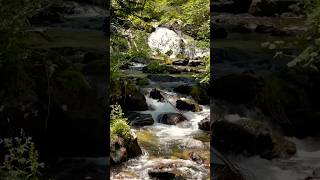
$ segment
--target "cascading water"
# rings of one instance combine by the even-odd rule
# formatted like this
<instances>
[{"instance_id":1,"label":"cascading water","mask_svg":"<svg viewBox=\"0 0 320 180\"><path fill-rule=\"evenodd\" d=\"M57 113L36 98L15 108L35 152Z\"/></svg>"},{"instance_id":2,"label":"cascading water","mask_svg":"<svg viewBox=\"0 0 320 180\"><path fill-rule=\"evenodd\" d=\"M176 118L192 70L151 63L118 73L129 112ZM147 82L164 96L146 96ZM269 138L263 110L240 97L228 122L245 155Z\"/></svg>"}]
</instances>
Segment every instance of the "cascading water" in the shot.
<instances>
[{"instance_id":1,"label":"cascading water","mask_svg":"<svg viewBox=\"0 0 320 180\"><path fill-rule=\"evenodd\" d=\"M293 138L288 138L295 143L297 147L297 151L296 155L288 159L278 159L271 161L261 158L257 156L251 157L244 157L240 156L231 158L233 162L236 162L243 169L247 172L254 177L251 179L268 180L306 180L308 176L312 175L313 170L320 167L320 151L319 140L311 139L313 140L304 139L306 140L301 140Z\"/></svg>"},{"instance_id":2,"label":"cascading water","mask_svg":"<svg viewBox=\"0 0 320 180\"><path fill-rule=\"evenodd\" d=\"M209 116L210 111L208 106L202 106L202 111L198 112L193 112L185 111L181 112L190 122L191 126L187 127L181 127L174 125L168 125L157 122L158 116L163 113L176 113L180 111L175 108L175 100L179 98L191 98L189 97L182 97L175 93L165 90L161 90L162 94L166 97L166 101L162 102L151 98L146 95L146 99L150 110L139 112L143 114L151 114L155 121L154 125L134 129L138 137L139 144L143 150L144 154L137 158L132 159L124 163L121 168L113 171L112 174L113 179L152 179L149 175L150 171L161 169L161 171L175 172L187 179L208 179L210 172L209 158L210 156L210 141L205 142L196 139L195 136L202 135L209 137L209 133L199 130L198 123L203 119ZM199 164L188 157L186 158L181 158L190 152L196 152L206 156L207 161ZM146 88L145 91L149 92L152 88Z\"/></svg>"},{"instance_id":3,"label":"cascading water","mask_svg":"<svg viewBox=\"0 0 320 180\"><path fill-rule=\"evenodd\" d=\"M151 33L148 39L148 44L151 49L155 54L159 51L164 54L169 52L170 50L172 53L169 58L176 58L178 54L183 54L191 59L199 57L203 57L209 55L210 50L207 48L208 49L203 49L196 47L194 43L192 38L185 35L181 32L180 31L176 32L165 27L157 27L155 31Z\"/></svg>"}]
</instances>

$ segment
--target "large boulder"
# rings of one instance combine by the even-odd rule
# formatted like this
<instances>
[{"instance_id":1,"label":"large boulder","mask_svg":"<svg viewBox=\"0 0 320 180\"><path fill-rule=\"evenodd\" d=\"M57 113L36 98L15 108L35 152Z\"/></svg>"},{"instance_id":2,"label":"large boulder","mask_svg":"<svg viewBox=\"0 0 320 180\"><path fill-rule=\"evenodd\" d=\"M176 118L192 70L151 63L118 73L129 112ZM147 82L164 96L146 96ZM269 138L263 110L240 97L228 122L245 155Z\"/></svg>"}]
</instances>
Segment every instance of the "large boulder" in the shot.
<instances>
[{"instance_id":1,"label":"large boulder","mask_svg":"<svg viewBox=\"0 0 320 180\"><path fill-rule=\"evenodd\" d=\"M144 95L141 91L139 87L133 82L135 81L130 81L127 79L119 79L121 80L110 82L110 92L111 96L110 101L111 104L116 104L118 103L122 107L125 112L130 111L139 111L148 110L148 106Z\"/></svg>"},{"instance_id":2,"label":"large boulder","mask_svg":"<svg viewBox=\"0 0 320 180\"><path fill-rule=\"evenodd\" d=\"M131 125L136 126L145 126L154 124L154 120L150 114L142 114L135 112L130 112L127 117L129 122L130 122Z\"/></svg>"},{"instance_id":3,"label":"large boulder","mask_svg":"<svg viewBox=\"0 0 320 180\"><path fill-rule=\"evenodd\" d=\"M195 105L189 102L187 102L183 100L177 100L176 103L176 108L180 110L187 111L195 111L195 107L196 109Z\"/></svg>"},{"instance_id":4,"label":"large boulder","mask_svg":"<svg viewBox=\"0 0 320 180\"><path fill-rule=\"evenodd\" d=\"M165 114L160 114L158 117L158 122L165 124L172 125L176 125L185 121L188 121L186 117L185 118L182 114L176 113L163 113Z\"/></svg>"},{"instance_id":5,"label":"large boulder","mask_svg":"<svg viewBox=\"0 0 320 180\"><path fill-rule=\"evenodd\" d=\"M189 101L181 100L180 99L176 101L176 108L183 111L191 111L195 112L200 111L200 107L197 105Z\"/></svg>"},{"instance_id":6,"label":"large boulder","mask_svg":"<svg viewBox=\"0 0 320 180\"><path fill-rule=\"evenodd\" d=\"M141 111L146 110L148 109L148 105L147 105L145 96L142 94L138 88L131 88L133 89L128 89L125 95L125 102L124 107L125 105L126 110L131 111Z\"/></svg>"},{"instance_id":7,"label":"large boulder","mask_svg":"<svg viewBox=\"0 0 320 180\"><path fill-rule=\"evenodd\" d=\"M280 136L274 134L265 124L260 121L251 119L241 119L235 122L230 122L226 120L217 121L213 123L212 130L212 139L215 144L215 148L223 152L240 154L239 153L250 156L255 155L259 155L263 158L269 159L278 158L288 158L296 153L296 148L295 144L287 140Z\"/></svg>"}]
</instances>

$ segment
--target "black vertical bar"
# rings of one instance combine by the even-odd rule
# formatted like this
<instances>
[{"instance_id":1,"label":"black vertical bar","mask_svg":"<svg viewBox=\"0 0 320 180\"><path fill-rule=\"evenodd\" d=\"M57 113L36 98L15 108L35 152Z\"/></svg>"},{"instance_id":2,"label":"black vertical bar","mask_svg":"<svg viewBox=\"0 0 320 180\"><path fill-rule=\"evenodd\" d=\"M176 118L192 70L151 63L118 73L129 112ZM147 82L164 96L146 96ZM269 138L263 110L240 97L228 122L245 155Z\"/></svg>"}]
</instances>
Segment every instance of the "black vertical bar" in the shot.
<instances>
[{"instance_id":1,"label":"black vertical bar","mask_svg":"<svg viewBox=\"0 0 320 180\"><path fill-rule=\"evenodd\" d=\"M104 131L106 136L105 141L106 139L106 150L107 150L106 154L107 158L106 175L106 179L110 179L110 119L109 110L110 104L109 106L110 82L110 20L111 16L110 5L111 1L110 0L106 0L105 3L106 3L105 6L107 13L107 17L105 18L103 27L105 32L106 42L106 67L107 71L106 76L106 95L107 97L105 119L106 124L104 126Z\"/></svg>"}]
</instances>

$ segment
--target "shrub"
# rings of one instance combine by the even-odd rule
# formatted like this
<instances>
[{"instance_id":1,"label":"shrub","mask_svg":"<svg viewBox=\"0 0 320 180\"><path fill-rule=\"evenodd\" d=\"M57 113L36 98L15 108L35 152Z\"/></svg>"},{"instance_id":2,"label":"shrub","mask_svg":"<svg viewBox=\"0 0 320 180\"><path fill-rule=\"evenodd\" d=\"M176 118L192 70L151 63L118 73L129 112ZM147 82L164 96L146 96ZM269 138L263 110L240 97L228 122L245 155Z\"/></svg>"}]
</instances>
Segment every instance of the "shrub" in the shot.
<instances>
[{"instance_id":1,"label":"shrub","mask_svg":"<svg viewBox=\"0 0 320 180\"><path fill-rule=\"evenodd\" d=\"M0 166L0 179L7 180L40 180L41 174L40 172L43 167L44 169L44 164L38 161L38 153L33 142L31 137L25 137L22 132L21 137L9 138L4 139L0 141L0 145L3 145L6 150L8 154L5 155L4 162Z\"/></svg>"},{"instance_id":2,"label":"shrub","mask_svg":"<svg viewBox=\"0 0 320 180\"><path fill-rule=\"evenodd\" d=\"M151 62L150 65L149 63L147 67L146 65L144 72L147 73L156 74L160 73L158 74L163 73L168 73L166 69L166 66L161 64L158 62Z\"/></svg>"},{"instance_id":3,"label":"shrub","mask_svg":"<svg viewBox=\"0 0 320 180\"><path fill-rule=\"evenodd\" d=\"M130 126L127 121L127 118L125 118L124 114L120 105L112 105L111 117L110 128L110 137L113 141L116 137L117 136L119 136L123 138L127 144L130 140L131 139Z\"/></svg>"}]
</instances>

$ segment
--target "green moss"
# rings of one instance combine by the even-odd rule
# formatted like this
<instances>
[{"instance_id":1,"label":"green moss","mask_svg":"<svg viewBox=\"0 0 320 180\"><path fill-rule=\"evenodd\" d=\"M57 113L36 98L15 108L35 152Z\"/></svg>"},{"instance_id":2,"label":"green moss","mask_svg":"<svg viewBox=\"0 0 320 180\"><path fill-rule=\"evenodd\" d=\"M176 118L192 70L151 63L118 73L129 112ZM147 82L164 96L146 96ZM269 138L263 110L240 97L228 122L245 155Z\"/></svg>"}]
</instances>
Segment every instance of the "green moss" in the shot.
<instances>
[{"instance_id":1,"label":"green moss","mask_svg":"<svg viewBox=\"0 0 320 180\"><path fill-rule=\"evenodd\" d=\"M151 63L147 65L147 70L144 72L154 74L169 73L166 70L166 66L161 64L158 62L151 62Z\"/></svg>"},{"instance_id":2,"label":"green moss","mask_svg":"<svg viewBox=\"0 0 320 180\"><path fill-rule=\"evenodd\" d=\"M209 101L209 98L206 91L202 86L198 85L194 86L193 86L190 95L191 93L191 95L194 99L196 101L200 103L200 104L204 101Z\"/></svg>"},{"instance_id":3,"label":"green moss","mask_svg":"<svg viewBox=\"0 0 320 180\"><path fill-rule=\"evenodd\" d=\"M144 78L138 78L136 82L137 85L140 86L145 86L149 84L149 83L148 79Z\"/></svg>"},{"instance_id":4,"label":"green moss","mask_svg":"<svg viewBox=\"0 0 320 180\"><path fill-rule=\"evenodd\" d=\"M210 133L202 132L200 133L198 133L193 136L194 139L199 140L203 142L210 142L211 137L210 139Z\"/></svg>"}]
</instances>

